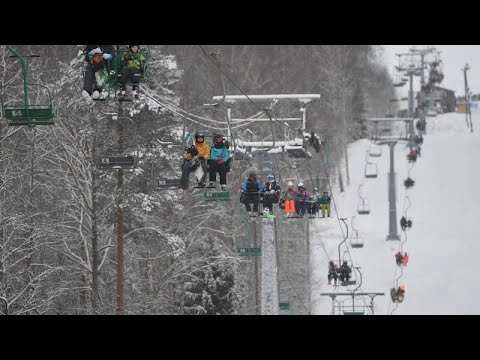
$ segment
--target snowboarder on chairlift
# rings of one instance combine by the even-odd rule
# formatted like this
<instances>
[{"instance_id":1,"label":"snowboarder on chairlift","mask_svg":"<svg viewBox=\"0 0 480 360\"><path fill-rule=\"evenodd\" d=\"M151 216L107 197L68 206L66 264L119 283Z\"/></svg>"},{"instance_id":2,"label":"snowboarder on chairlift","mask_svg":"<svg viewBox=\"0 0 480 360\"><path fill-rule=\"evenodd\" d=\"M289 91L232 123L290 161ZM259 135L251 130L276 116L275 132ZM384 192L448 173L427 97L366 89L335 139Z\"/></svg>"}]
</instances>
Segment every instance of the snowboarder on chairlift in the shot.
<instances>
[{"instance_id":1,"label":"snowboarder on chairlift","mask_svg":"<svg viewBox=\"0 0 480 360\"><path fill-rule=\"evenodd\" d=\"M182 167L182 173L181 184L183 189L188 189L189 185L189 180L190 172L197 170L200 165L203 171L203 175L198 181L198 187L201 188L205 187L205 181L207 173L207 165L206 161L210 158L210 149L209 145L204 142L204 134L201 132L197 132L195 135L195 144L193 144L189 147L186 150Z\"/></svg>"},{"instance_id":2,"label":"snowboarder on chairlift","mask_svg":"<svg viewBox=\"0 0 480 360\"><path fill-rule=\"evenodd\" d=\"M196 171L199 167L200 164L204 173L206 170L205 158L209 159L208 158L210 153L208 145L203 142L203 137L201 133L197 133L195 136L195 143L187 144L185 151L184 160L182 166L181 188L185 190L189 189L189 180L191 171ZM199 188L204 182L206 174L199 181Z\"/></svg>"},{"instance_id":3,"label":"snowboarder on chairlift","mask_svg":"<svg viewBox=\"0 0 480 360\"><path fill-rule=\"evenodd\" d=\"M270 212L268 213L273 214L273 204L279 202L280 187L277 183L273 174L269 174L267 177L267 181L264 186L264 194L263 196L264 210Z\"/></svg>"},{"instance_id":4,"label":"snowboarder on chairlift","mask_svg":"<svg viewBox=\"0 0 480 360\"><path fill-rule=\"evenodd\" d=\"M87 45L84 50L85 58L87 65L85 69L83 90L81 95L88 101L95 99L103 98L102 90L109 77L109 72L110 64L114 64L113 60L115 56L115 50L113 45Z\"/></svg>"}]
</instances>

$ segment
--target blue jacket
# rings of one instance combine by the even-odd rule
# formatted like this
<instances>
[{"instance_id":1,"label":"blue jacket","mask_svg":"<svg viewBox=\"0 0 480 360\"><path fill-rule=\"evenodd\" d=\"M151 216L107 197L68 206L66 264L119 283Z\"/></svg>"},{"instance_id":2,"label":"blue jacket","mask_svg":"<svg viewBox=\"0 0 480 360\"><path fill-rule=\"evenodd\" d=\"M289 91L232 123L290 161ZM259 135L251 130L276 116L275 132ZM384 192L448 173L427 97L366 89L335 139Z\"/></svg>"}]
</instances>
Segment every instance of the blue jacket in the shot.
<instances>
[{"instance_id":1,"label":"blue jacket","mask_svg":"<svg viewBox=\"0 0 480 360\"><path fill-rule=\"evenodd\" d=\"M331 197L329 196L323 196L319 199L319 203L322 204L330 204L331 200Z\"/></svg>"},{"instance_id":2,"label":"blue jacket","mask_svg":"<svg viewBox=\"0 0 480 360\"><path fill-rule=\"evenodd\" d=\"M229 159L229 153L226 147L224 147L220 148L220 149L213 146L211 149L210 155L210 159L216 161L220 158L224 159L223 160L223 163L226 163Z\"/></svg>"},{"instance_id":3,"label":"blue jacket","mask_svg":"<svg viewBox=\"0 0 480 360\"><path fill-rule=\"evenodd\" d=\"M242 193L243 192L247 192L248 194L247 187L249 183L249 179L245 179L247 180L244 180L241 186ZM257 179L255 182L256 186L258 186L258 190L255 192L263 192L264 188L262 183L261 181ZM250 186L252 186L251 184Z\"/></svg>"}]
</instances>

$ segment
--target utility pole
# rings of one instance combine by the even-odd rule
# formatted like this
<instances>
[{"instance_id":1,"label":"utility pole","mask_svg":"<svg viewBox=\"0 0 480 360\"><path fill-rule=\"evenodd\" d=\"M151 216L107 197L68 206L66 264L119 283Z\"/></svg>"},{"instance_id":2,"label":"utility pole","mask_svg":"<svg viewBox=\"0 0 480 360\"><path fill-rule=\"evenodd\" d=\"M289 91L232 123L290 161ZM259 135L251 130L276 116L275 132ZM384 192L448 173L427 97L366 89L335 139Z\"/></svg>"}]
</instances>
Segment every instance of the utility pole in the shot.
<instances>
[{"instance_id":1,"label":"utility pole","mask_svg":"<svg viewBox=\"0 0 480 360\"><path fill-rule=\"evenodd\" d=\"M471 115L470 93L470 90L468 86L467 71L470 69L468 64L468 62L462 70L464 73L465 93L465 104L466 122L467 126L470 126L471 132L472 134L473 132L473 125Z\"/></svg>"},{"instance_id":2,"label":"utility pole","mask_svg":"<svg viewBox=\"0 0 480 360\"><path fill-rule=\"evenodd\" d=\"M117 315L122 315L124 312L124 215L122 205L123 168L119 168L117 174L117 189L116 208L117 206L116 215L117 251L116 255L117 265L117 307L116 311ZM118 149L121 154L123 145L122 142L123 130L120 120L117 124L118 144ZM123 109L122 102L119 102L119 116L123 116Z\"/></svg>"},{"instance_id":3,"label":"utility pole","mask_svg":"<svg viewBox=\"0 0 480 360\"><path fill-rule=\"evenodd\" d=\"M414 118L415 112L414 96L413 85L413 75L419 75L423 74L423 65L421 66L415 65L415 63L411 61L409 66L402 65L401 57L410 57L417 55L416 53L410 53L408 54L396 54L399 58L399 66L397 67L397 71L404 71L409 78L408 108L408 118ZM412 121L409 128L409 135L410 139L409 141L410 145L413 141L414 131L414 125Z\"/></svg>"},{"instance_id":4,"label":"utility pole","mask_svg":"<svg viewBox=\"0 0 480 360\"><path fill-rule=\"evenodd\" d=\"M262 263L261 279L262 277L261 290L262 294L261 299L261 315L279 315L279 301L277 267L275 230L274 227L274 219L264 218L262 226L263 231L262 242L262 249L261 253Z\"/></svg>"},{"instance_id":5,"label":"utility pole","mask_svg":"<svg viewBox=\"0 0 480 360\"><path fill-rule=\"evenodd\" d=\"M259 265L258 256L255 256L255 302L256 306L255 307L256 315L260 315L260 291L259 286L260 288L259 269ZM256 222L253 222L253 242L254 248L257 248L257 235Z\"/></svg>"},{"instance_id":6,"label":"utility pole","mask_svg":"<svg viewBox=\"0 0 480 360\"><path fill-rule=\"evenodd\" d=\"M350 184L349 166L348 157L348 153L347 149L348 139L348 125L351 124L352 114L352 109L351 105L352 101L352 93L351 89L348 90L347 100L345 103L346 108L345 115L344 120L345 118L344 130L345 128L345 136L344 153L346 165L346 169L347 185L348 187Z\"/></svg>"},{"instance_id":7,"label":"utility pole","mask_svg":"<svg viewBox=\"0 0 480 360\"><path fill-rule=\"evenodd\" d=\"M394 151L395 145L400 141L404 141L411 142L411 135L402 136L382 135L378 130L378 124L380 123L389 124L402 121L405 122L406 128L410 129L413 126L414 118L374 118L367 120L374 122L374 134L373 139L379 142L380 146L386 144L390 147L390 167L388 187L389 199L389 233L386 240L400 240L397 229L396 202L396 189L395 174Z\"/></svg>"},{"instance_id":8,"label":"utility pole","mask_svg":"<svg viewBox=\"0 0 480 360\"><path fill-rule=\"evenodd\" d=\"M387 143L390 149L390 162L389 185L389 235L387 236L387 240L401 240L397 232L396 202L396 193L394 157L394 148L397 142L398 141L388 141Z\"/></svg>"}]
</instances>

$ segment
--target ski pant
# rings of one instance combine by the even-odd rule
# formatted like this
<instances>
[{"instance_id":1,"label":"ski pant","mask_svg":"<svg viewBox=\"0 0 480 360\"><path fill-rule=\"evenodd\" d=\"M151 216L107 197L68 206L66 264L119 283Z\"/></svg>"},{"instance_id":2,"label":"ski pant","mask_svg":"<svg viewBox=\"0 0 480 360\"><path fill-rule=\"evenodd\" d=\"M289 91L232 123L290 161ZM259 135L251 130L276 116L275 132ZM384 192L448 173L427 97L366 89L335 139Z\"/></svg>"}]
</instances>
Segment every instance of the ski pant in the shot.
<instances>
[{"instance_id":1,"label":"ski pant","mask_svg":"<svg viewBox=\"0 0 480 360\"><path fill-rule=\"evenodd\" d=\"M273 212L273 204L278 202L277 195L275 194L266 194L268 193L264 194L264 208L267 208L271 211L269 212Z\"/></svg>"},{"instance_id":2,"label":"ski pant","mask_svg":"<svg viewBox=\"0 0 480 360\"><path fill-rule=\"evenodd\" d=\"M350 274L343 272L344 273L340 273L340 281L343 282L348 282L350 278Z\"/></svg>"},{"instance_id":3,"label":"ski pant","mask_svg":"<svg viewBox=\"0 0 480 360\"><path fill-rule=\"evenodd\" d=\"M90 95L92 95L94 86L96 85L95 82L95 73L92 68L90 64L89 63L86 67L84 77L84 84L83 89L87 91Z\"/></svg>"},{"instance_id":4,"label":"ski pant","mask_svg":"<svg viewBox=\"0 0 480 360\"><path fill-rule=\"evenodd\" d=\"M295 213L295 201L293 199L291 200L286 199L285 202L285 212L288 213Z\"/></svg>"},{"instance_id":5,"label":"ski pant","mask_svg":"<svg viewBox=\"0 0 480 360\"><path fill-rule=\"evenodd\" d=\"M140 78L141 74L140 70L135 68L131 68L124 66L120 72L119 81L120 84L124 86L127 84L128 80L131 80L132 84L136 85L140 82Z\"/></svg>"},{"instance_id":6,"label":"ski pant","mask_svg":"<svg viewBox=\"0 0 480 360\"><path fill-rule=\"evenodd\" d=\"M251 206L250 204L253 203L253 210L254 212L258 212L259 204L259 194L250 194L246 192L243 195L243 202L245 205L247 213L252 211Z\"/></svg>"},{"instance_id":7,"label":"ski pant","mask_svg":"<svg viewBox=\"0 0 480 360\"><path fill-rule=\"evenodd\" d=\"M322 209L321 207L322 213L322 215L325 216L325 212L327 212L328 216L330 216L331 212L330 204L322 204Z\"/></svg>"},{"instance_id":8,"label":"ski pant","mask_svg":"<svg viewBox=\"0 0 480 360\"><path fill-rule=\"evenodd\" d=\"M337 282L338 276L336 273L329 273L328 276L328 280L329 284L330 284L332 277L334 280L334 284L338 283Z\"/></svg>"},{"instance_id":9,"label":"ski pant","mask_svg":"<svg viewBox=\"0 0 480 360\"><path fill-rule=\"evenodd\" d=\"M307 209L307 201L304 199L300 200L296 200L296 204L295 204L297 211L298 214L305 214Z\"/></svg>"},{"instance_id":10,"label":"ski pant","mask_svg":"<svg viewBox=\"0 0 480 360\"><path fill-rule=\"evenodd\" d=\"M204 173L202 177L198 182L200 184L204 184L208 173L208 169L207 162L204 160L200 160L200 166L201 166Z\"/></svg>"},{"instance_id":11,"label":"ski pant","mask_svg":"<svg viewBox=\"0 0 480 360\"><path fill-rule=\"evenodd\" d=\"M318 203L316 202L309 202L309 207L308 211L310 215L313 215L317 213L318 211Z\"/></svg>"},{"instance_id":12,"label":"ski pant","mask_svg":"<svg viewBox=\"0 0 480 360\"><path fill-rule=\"evenodd\" d=\"M220 176L220 184L222 185L226 185L227 164L223 163L220 165L215 161L211 161L209 169L209 181L214 182L216 181L216 173L218 172Z\"/></svg>"}]
</instances>

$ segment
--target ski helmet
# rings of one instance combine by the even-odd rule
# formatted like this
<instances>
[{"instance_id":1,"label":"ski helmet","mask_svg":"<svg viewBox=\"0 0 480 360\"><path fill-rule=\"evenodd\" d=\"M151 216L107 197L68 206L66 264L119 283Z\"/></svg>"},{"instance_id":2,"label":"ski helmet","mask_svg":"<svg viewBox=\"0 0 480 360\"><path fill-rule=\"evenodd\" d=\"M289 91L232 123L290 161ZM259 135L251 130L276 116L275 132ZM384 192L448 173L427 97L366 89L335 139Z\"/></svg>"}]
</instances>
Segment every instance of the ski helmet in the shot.
<instances>
[{"instance_id":1,"label":"ski helmet","mask_svg":"<svg viewBox=\"0 0 480 360\"><path fill-rule=\"evenodd\" d=\"M203 139L204 137L204 133L200 132L197 132L195 135L195 140L198 141L198 138L202 137Z\"/></svg>"},{"instance_id":2,"label":"ski helmet","mask_svg":"<svg viewBox=\"0 0 480 360\"><path fill-rule=\"evenodd\" d=\"M293 182L289 181L287 184L288 187L293 187L294 186Z\"/></svg>"},{"instance_id":3,"label":"ski helmet","mask_svg":"<svg viewBox=\"0 0 480 360\"><path fill-rule=\"evenodd\" d=\"M275 180L275 176L273 174L269 174L267 177L267 180Z\"/></svg>"},{"instance_id":4,"label":"ski helmet","mask_svg":"<svg viewBox=\"0 0 480 360\"><path fill-rule=\"evenodd\" d=\"M304 187L304 186L303 182L299 182L298 185L298 187Z\"/></svg>"},{"instance_id":5,"label":"ski helmet","mask_svg":"<svg viewBox=\"0 0 480 360\"><path fill-rule=\"evenodd\" d=\"M249 175L249 177L251 177L252 178L257 176L255 172L251 172Z\"/></svg>"},{"instance_id":6,"label":"ski helmet","mask_svg":"<svg viewBox=\"0 0 480 360\"><path fill-rule=\"evenodd\" d=\"M137 48L140 49L140 46L138 45L128 45L129 49L130 49L135 46L139 47Z\"/></svg>"},{"instance_id":7,"label":"ski helmet","mask_svg":"<svg viewBox=\"0 0 480 360\"><path fill-rule=\"evenodd\" d=\"M216 143L222 143L224 140L222 135L221 134L217 134L216 136L215 134L214 141Z\"/></svg>"}]
</instances>

